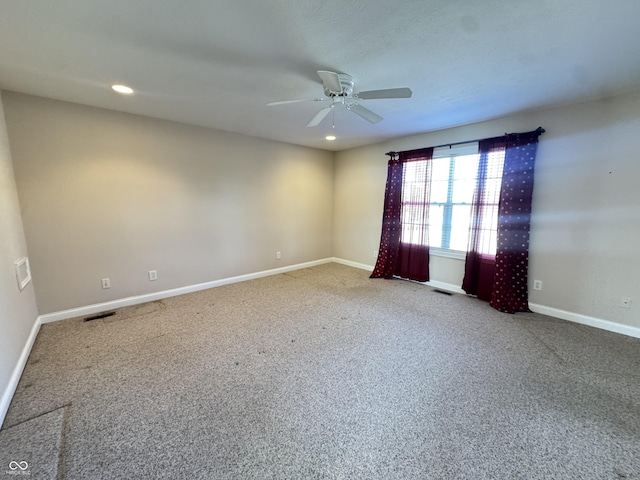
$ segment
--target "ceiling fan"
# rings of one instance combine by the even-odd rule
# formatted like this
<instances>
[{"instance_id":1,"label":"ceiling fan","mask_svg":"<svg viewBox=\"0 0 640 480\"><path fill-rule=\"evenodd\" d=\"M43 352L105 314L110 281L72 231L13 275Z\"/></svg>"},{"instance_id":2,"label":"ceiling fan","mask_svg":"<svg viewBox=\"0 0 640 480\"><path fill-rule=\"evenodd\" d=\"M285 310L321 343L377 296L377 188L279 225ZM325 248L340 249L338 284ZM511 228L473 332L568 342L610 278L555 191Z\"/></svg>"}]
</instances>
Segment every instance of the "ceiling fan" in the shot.
<instances>
[{"instance_id":1,"label":"ceiling fan","mask_svg":"<svg viewBox=\"0 0 640 480\"><path fill-rule=\"evenodd\" d=\"M342 105L348 110L358 115L367 121L374 124L379 122L384 118L374 112L362 106L359 102L363 100L376 99L407 98L412 97L412 91L408 87L365 91L354 93L354 82L352 75L321 70L317 72L322 81L325 98L303 99L271 102L266 105L278 105L314 101L331 101L330 105L321 109L308 123L306 127L313 127L319 125L326 116L338 105Z\"/></svg>"}]
</instances>

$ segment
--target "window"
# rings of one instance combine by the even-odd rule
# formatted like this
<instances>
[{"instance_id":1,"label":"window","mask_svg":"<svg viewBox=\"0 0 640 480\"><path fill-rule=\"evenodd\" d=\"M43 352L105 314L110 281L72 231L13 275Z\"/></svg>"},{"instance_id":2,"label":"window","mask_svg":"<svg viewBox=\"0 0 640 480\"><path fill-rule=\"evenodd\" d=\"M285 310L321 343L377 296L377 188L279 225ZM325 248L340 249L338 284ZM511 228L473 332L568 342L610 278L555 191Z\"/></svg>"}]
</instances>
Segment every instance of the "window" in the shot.
<instances>
[{"instance_id":1,"label":"window","mask_svg":"<svg viewBox=\"0 0 640 480\"><path fill-rule=\"evenodd\" d=\"M401 219L402 225L401 242L418 245L426 244L427 235L431 233L430 227L423 224L425 209L429 205L427 180L431 175L431 166L429 162L424 160L408 161L404 166L402 188L402 208Z\"/></svg>"},{"instance_id":2,"label":"window","mask_svg":"<svg viewBox=\"0 0 640 480\"><path fill-rule=\"evenodd\" d=\"M478 245L477 250L479 254L486 254L495 255L497 246L497 233L499 202L502 181L505 153L504 149L490 151L487 156L486 173L485 175L484 190L481 198L477 199L480 222Z\"/></svg>"},{"instance_id":3,"label":"window","mask_svg":"<svg viewBox=\"0 0 640 480\"><path fill-rule=\"evenodd\" d=\"M402 230L401 241L405 243L418 243L423 228L428 227L429 245L434 253L442 253L461 257L467 249L472 204L478 170L479 155L477 143L451 148L447 147L436 149L429 166L427 161L407 162L404 172L402 203ZM496 245L497 215L504 157L498 152L490 153L487 172L488 181L485 193L480 201L481 207L482 253L495 254ZM422 215L416 215L427 202L429 206L429 225L425 226L418 222ZM431 177L430 189L425 186L426 177Z\"/></svg>"},{"instance_id":4,"label":"window","mask_svg":"<svg viewBox=\"0 0 640 480\"><path fill-rule=\"evenodd\" d=\"M436 152L433 159L429 216L430 220L429 231L430 246L450 250L466 251L468 240L469 223L479 157L477 153L471 154L457 155L447 151L445 156Z\"/></svg>"}]
</instances>

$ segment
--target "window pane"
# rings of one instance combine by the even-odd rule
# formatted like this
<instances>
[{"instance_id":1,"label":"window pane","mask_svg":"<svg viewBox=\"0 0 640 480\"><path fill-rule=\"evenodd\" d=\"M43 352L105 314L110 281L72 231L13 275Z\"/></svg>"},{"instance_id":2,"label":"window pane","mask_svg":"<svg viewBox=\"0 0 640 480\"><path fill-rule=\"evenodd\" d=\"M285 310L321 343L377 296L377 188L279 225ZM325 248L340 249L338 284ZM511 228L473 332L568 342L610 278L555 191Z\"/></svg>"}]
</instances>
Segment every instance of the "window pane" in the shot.
<instances>
[{"instance_id":1,"label":"window pane","mask_svg":"<svg viewBox=\"0 0 640 480\"><path fill-rule=\"evenodd\" d=\"M448 157L433 158L430 162L420 161L407 162L404 167L401 220L402 224L401 242L417 244L426 244L428 230L428 244L434 247L465 251L468 246L469 225L471 218L471 206L476 185L477 170L480 156L470 150L463 152L452 152ZM497 241L496 237L499 196L501 187L504 152L496 151L489 154L483 197L479 199L480 217L482 221L480 232L480 252L495 254ZM426 201L429 205L429 225L423 225ZM431 178L430 190L425 186L426 174L429 169Z\"/></svg>"},{"instance_id":2,"label":"window pane","mask_svg":"<svg viewBox=\"0 0 640 480\"><path fill-rule=\"evenodd\" d=\"M416 161L412 162L408 162L404 164L404 179L405 183L424 183L426 170L425 166L425 162L421 161Z\"/></svg>"},{"instance_id":3,"label":"window pane","mask_svg":"<svg viewBox=\"0 0 640 480\"><path fill-rule=\"evenodd\" d=\"M498 204L493 205L485 205L483 208L483 220L479 234L479 252L487 254L495 254L497 243L497 230L498 208Z\"/></svg>"},{"instance_id":4,"label":"window pane","mask_svg":"<svg viewBox=\"0 0 640 480\"><path fill-rule=\"evenodd\" d=\"M441 205L431 205L429 211L429 245L433 247L442 247L442 237L443 217L444 207Z\"/></svg>"},{"instance_id":5,"label":"window pane","mask_svg":"<svg viewBox=\"0 0 640 480\"><path fill-rule=\"evenodd\" d=\"M447 200L449 173L449 167L450 161L449 157L444 158L432 159L432 172L431 189L430 202L445 203Z\"/></svg>"},{"instance_id":6,"label":"window pane","mask_svg":"<svg viewBox=\"0 0 640 480\"><path fill-rule=\"evenodd\" d=\"M497 243L497 232L498 208L502 179L504 156L504 151L497 151L489 153L487 165L487 178L485 192L481 202L481 214L482 222L481 229L479 233L479 249L480 253L495 254Z\"/></svg>"},{"instance_id":7,"label":"window pane","mask_svg":"<svg viewBox=\"0 0 640 480\"><path fill-rule=\"evenodd\" d=\"M471 205L454 205L452 212L450 243L450 249L457 250L466 251L468 245L469 223L471 211Z\"/></svg>"},{"instance_id":8,"label":"window pane","mask_svg":"<svg viewBox=\"0 0 640 480\"><path fill-rule=\"evenodd\" d=\"M467 155L455 158L454 180L452 202L455 203L471 203L475 187L479 155Z\"/></svg>"},{"instance_id":9,"label":"window pane","mask_svg":"<svg viewBox=\"0 0 640 480\"><path fill-rule=\"evenodd\" d=\"M402 242L407 243L423 245L427 243L427 226L423 224L424 220L426 199L426 188L425 181L427 170L427 161L418 161L406 162L403 167L403 176L402 199L401 222L402 226L401 237Z\"/></svg>"},{"instance_id":10,"label":"window pane","mask_svg":"<svg viewBox=\"0 0 640 480\"><path fill-rule=\"evenodd\" d=\"M424 205L405 205L403 208L401 220L402 224L401 241L405 243L418 244L425 244L427 227L422 223L424 216Z\"/></svg>"}]
</instances>

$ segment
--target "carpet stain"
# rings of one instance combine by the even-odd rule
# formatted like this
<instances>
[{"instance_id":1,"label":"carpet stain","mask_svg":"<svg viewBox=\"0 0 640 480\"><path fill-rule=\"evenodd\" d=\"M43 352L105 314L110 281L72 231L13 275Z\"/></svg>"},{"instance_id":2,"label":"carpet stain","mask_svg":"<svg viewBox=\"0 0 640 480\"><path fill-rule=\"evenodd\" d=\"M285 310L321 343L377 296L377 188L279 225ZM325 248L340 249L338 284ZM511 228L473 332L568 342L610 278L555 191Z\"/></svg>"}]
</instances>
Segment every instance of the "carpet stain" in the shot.
<instances>
[{"instance_id":1,"label":"carpet stain","mask_svg":"<svg viewBox=\"0 0 640 480\"><path fill-rule=\"evenodd\" d=\"M628 477L628 476L625 472L618 470L620 469L616 469L618 468L614 469L615 473L618 477L620 479L627 479Z\"/></svg>"}]
</instances>

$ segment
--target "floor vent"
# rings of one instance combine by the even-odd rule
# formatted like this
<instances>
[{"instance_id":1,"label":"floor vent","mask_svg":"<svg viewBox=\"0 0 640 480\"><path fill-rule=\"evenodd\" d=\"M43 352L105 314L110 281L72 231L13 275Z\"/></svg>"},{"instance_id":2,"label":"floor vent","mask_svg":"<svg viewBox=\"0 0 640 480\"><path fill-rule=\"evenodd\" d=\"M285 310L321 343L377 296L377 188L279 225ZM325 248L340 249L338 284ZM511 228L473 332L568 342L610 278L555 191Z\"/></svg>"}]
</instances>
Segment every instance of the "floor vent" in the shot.
<instances>
[{"instance_id":1,"label":"floor vent","mask_svg":"<svg viewBox=\"0 0 640 480\"><path fill-rule=\"evenodd\" d=\"M110 312L105 312L97 314L97 315L86 317L84 319L85 322L89 321L96 320L112 316L116 314L116 313L117 312L114 311Z\"/></svg>"},{"instance_id":2,"label":"floor vent","mask_svg":"<svg viewBox=\"0 0 640 480\"><path fill-rule=\"evenodd\" d=\"M437 293L443 294L444 295L451 296L454 295L450 292L444 291L445 290L434 289L433 291Z\"/></svg>"}]
</instances>

